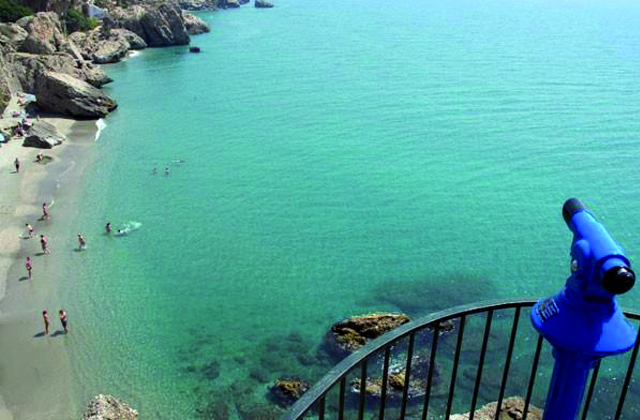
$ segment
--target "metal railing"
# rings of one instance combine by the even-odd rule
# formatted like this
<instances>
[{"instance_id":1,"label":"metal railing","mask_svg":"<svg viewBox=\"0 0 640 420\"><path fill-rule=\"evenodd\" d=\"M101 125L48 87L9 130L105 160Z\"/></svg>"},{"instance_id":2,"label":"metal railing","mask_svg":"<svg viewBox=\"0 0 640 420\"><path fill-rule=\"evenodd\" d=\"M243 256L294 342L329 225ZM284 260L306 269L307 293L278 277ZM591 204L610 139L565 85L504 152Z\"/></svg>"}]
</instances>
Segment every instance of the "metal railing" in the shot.
<instances>
[{"instance_id":1,"label":"metal railing","mask_svg":"<svg viewBox=\"0 0 640 420\"><path fill-rule=\"evenodd\" d=\"M451 308L408 323L374 340L340 362L296 402L284 416L282 420L295 420L304 418L371 419L414 419L418 420L447 419L454 413L467 413L472 420L479 406L496 400L496 419L506 396L524 396L523 420L534 409L532 402L543 408L553 363L550 351L542 351L545 345L550 348L531 326L529 316L535 299L467 305ZM631 352L599 361L593 370L582 408L580 419L640 419L640 392L632 393L634 398L627 398L629 390L638 391L632 387L634 367L640 341L639 339ZM637 325L640 317L637 313L624 312ZM610 364L604 371L600 364ZM599 374L603 384L598 384Z\"/></svg>"}]
</instances>

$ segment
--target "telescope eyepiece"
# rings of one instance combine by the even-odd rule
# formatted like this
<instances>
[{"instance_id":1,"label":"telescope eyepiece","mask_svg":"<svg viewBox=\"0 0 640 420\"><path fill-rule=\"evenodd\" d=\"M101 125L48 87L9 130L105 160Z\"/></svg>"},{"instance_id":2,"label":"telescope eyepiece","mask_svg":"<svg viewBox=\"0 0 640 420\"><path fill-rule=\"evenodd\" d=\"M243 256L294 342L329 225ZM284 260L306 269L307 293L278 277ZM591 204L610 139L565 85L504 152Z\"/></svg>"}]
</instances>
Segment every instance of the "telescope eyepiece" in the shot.
<instances>
[{"instance_id":1,"label":"telescope eyepiece","mask_svg":"<svg viewBox=\"0 0 640 420\"><path fill-rule=\"evenodd\" d=\"M635 285L635 273L629 267L617 266L606 271L602 277L602 287L611 294L623 294L630 290Z\"/></svg>"},{"instance_id":2,"label":"telescope eyepiece","mask_svg":"<svg viewBox=\"0 0 640 420\"><path fill-rule=\"evenodd\" d=\"M563 206L562 213L564 219L567 224L569 223L574 214L580 211L587 210L586 206L582 202L582 201L576 198L570 198L565 202Z\"/></svg>"}]
</instances>

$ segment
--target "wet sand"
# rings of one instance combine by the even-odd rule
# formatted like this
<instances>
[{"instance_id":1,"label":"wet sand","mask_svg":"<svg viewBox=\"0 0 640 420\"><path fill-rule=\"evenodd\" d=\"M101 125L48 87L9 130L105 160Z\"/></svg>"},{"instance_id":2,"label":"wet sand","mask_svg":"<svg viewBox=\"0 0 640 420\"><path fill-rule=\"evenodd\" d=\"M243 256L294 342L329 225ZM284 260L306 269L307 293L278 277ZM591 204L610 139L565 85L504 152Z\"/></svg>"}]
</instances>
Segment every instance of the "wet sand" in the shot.
<instances>
[{"instance_id":1,"label":"wet sand","mask_svg":"<svg viewBox=\"0 0 640 420\"><path fill-rule=\"evenodd\" d=\"M71 419L73 410L69 395L69 365L67 348L73 345L73 314L69 314L70 335L63 334L57 314L59 309L64 307L64 298L59 295L57 286L60 281L57 267L64 262L66 252L73 240L73 233L68 231L65 215L74 205L82 188L82 175L90 164L94 147L95 121L81 122L59 118L42 118L56 126L61 133L67 136L67 142L50 150L41 150L53 160L46 164L34 162L39 149L22 147L22 139L14 139L0 147L0 249L0 366L0 420L45 419ZM41 233L49 238L52 255L43 255L38 237ZM41 312L47 309L51 323L49 334L45 336ZM33 278L28 280L24 262L27 255L32 258ZM43 201L50 205L50 220L41 220ZM27 238L25 223L31 224L36 232L33 238ZM14 161L17 156L21 160L20 172L15 172Z\"/></svg>"}]
</instances>

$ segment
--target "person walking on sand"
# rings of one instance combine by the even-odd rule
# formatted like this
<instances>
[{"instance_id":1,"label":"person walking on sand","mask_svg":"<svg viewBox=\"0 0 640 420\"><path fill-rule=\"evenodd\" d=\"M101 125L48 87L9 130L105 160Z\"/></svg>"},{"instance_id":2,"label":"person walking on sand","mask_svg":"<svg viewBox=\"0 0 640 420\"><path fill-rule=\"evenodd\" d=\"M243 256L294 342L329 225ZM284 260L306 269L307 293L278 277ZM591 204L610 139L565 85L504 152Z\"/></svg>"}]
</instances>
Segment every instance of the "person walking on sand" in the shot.
<instances>
[{"instance_id":1,"label":"person walking on sand","mask_svg":"<svg viewBox=\"0 0 640 420\"><path fill-rule=\"evenodd\" d=\"M66 312L62 309L59 310L59 315L60 321L65 332L65 334L68 334L67 316Z\"/></svg>"},{"instance_id":2,"label":"person walking on sand","mask_svg":"<svg viewBox=\"0 0 640 420\"><path fill-rule=\"evenodd\" d=\"M77 235L79 246L78 248L79 250L86 249L86 242L84 237L80 234Z\"/></svg>"},{"instance_id":3,"label":"person walking on sand","mask_svg":"<svg viewBox=\"0 0 640 420\"><path fill-rule=\"evenodd\" d=\"M45 254L49 254L51 253L49 248L48 247L48 242L47 238L43 235L41 233L40 237L40 241L43 253Z\"/></svg>"},{"instance_id":4,"label":"person walking on sand","mask_svg":"<svg viewBox=\"0 0 640 420\"><path fill-rule=\"evenodd\" d=\"M16 171L16 173L19 172L20 165L20 161L19 158L16 157L15 161L14 162L15 167Z\"/></svg>"},{"instance_id":5,"label":"person walking on sand","mask_svg":"<svg viewBox=\"0 0 640 420\"><path fill-rule=\"evenodd\" d=\"M28 233L28 237L31 238L33 237L34 231L33 227L28 223L25 225Z\"/></svg>"},{"instance_id":6,"label":"person walking on sand","mask_svg":"<svg viewBox=\"0 0 640 420\"><path fill-rule=\"evenodd\" d=\"M32 275L32 263L30 257L27 256L25 262L25 266L28 273L28 278L31 279Z\"/></svg>"},{"instance_id":7,"label":"person walking on sand","mask_svg":"<svg viewBox=\"0 0 640 420\"><path fill-rule=\"evenodd\" d=\"M45 201L42 206L42 219L45 220L49 218L48 207Z\"/></svg>"},{"instance_id":8,"label":"person walking on sand","mask_svg":"<svg viewBox=\"0 0 640 420\"><path fill-rule=\"evenodd\" d=\"M45 335L48 335L49 333L49 327L50 323L48 315L48 313L45 309L42 313L45 331Z\"/></svg>"}]
</instances>

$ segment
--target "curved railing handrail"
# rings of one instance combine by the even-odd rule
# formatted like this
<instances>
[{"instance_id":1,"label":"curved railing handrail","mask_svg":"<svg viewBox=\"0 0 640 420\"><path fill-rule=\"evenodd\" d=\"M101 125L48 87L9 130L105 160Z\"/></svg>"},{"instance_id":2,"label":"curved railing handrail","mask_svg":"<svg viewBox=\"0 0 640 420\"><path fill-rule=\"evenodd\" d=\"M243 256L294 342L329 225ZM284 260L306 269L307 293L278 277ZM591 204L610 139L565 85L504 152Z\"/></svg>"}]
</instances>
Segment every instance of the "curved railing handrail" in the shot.
<instances>
[{"instance_id":1,"label":"curved railing handrail","mask_svg":"<svg viewBox=\"0 0 640 420\"><path fill-rule=\"evenodd\" d=\"M375 339L347 357L335 366L293 405L282 418L282 420L296 420L305 414L327 391L364 360L386 346L403 338L416 331L427 327L431 324L440 323L453 319L458 318L462 315L470 315L494 310L531 307L540 299L525 299L508 301L500 300L461 305L430 314L403 325ZM625 311L625 315L634 320L640 320L640 313Z\"/></svg>"}]
</instances>

